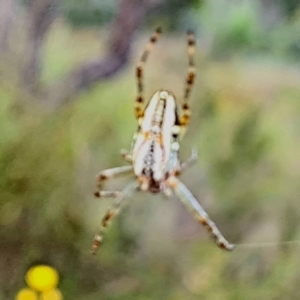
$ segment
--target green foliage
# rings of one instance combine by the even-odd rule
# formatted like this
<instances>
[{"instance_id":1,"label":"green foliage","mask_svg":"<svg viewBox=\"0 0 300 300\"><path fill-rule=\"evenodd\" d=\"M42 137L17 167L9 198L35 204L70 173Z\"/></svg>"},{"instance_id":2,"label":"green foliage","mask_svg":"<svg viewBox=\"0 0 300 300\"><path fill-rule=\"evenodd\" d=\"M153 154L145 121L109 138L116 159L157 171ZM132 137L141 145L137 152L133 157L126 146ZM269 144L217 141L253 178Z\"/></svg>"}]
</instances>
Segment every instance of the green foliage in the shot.
<instances>
[{"instance_id":1,"label":"green foliage","mask_svg":"<svg viewBox=\"0 0 300 300\"><path fill-rule=\"evenodd\" d=\"M275 54L285 59L292 60L297 60L299 56L299 17L297 13L297 5L290 5L286 4L290 9L289 15L293 14L293 18L286 17L286 15L280 13L280 5L286 5L282 4L270 3L264 8L260 1L236 1L232 2L224 0L217 0L213 1L206 1L200 10L194 11L193 16L201 23L201 31L204 38L212 42L211 49L215 56L220 57L226 57L241 53L255 54L259 56L262 52ZM279 11L276 15L274 11Z\"/></svg>"},{"instance_id":2,"label":"green foliage","mask_svg":"<svg viewBox=\"0 0 300 300\"><path fill-rule=\"evenodd\" d=\"M293 17L297 12L298 11L299 13L300 5L300 4L298 0L280 0L279 2L282 7L284 11L288 18L289 17Z\"/></svg>"},{"instance_id":3,"label":"green foliage","mask_svg":"<svg viewBox=\"0 0 300 300\"><path fill-rule=\"evenodd\" d=\"M280 24L276 29L271 32L270 37L270 44L271 46L269 50L280 57L286 57L290 59L300 59L300 41L299 32L300 22L300 18L298 19L292 20L287 23Z\"/></svg>"},{"instance_id":4,"label":"green foliage","mask_svg":"<svg viewBox=\"0 0 300 300\"><path fill-rule=\"evenodd\" d=\"M202 26L202 32L205 38L212 39L213 43L212 49L216 55L221 56L227 55L234 51L250 51L256 47L258 42L261 38L262 32L260 24L261 23L259 11L259 4L255 1L230 2L222 0L218 0L216 1L206 1L202 8L195 16L199 21Z\"/></svg>"},{"instance_id":5,"label":"green foliage","mask_svg":"<svg viewBox=\"0 0 300 300\"><path fill-rule=\"evenodd\" d=\"M155 15L154 19L157 20L156 23L159 22L163 24L165 30L174 31L182 31L182 27L186 30L188 28L193 28L193 21L191 18L189 11L192 10L199 10L202 6L204 2L203 0L189 0L185 1L175 0L167 0L162 6L159 10L158 14Z\"/></svg>"},{"instance_id":6,"label":"green foliage","mask_svg":"<svg viewBox=\"0 0 300 300\"><path fill-rule=\"evenodd\" d=\"M220 28L220 31L216 33L215 40L216 38L216 45L217 49L225 49L230 50L251 49L255 44L256 40L260 38L260 32L257 15L252 7L243 6L239 6L231 9L227 17L228 18Z\"/></svg>"},{"instance_id":7,"label":"green foliage","mask_svg":"<svg viewBox=\"0 0 300 300\"><path fill-rule=\"evenodd\" d=\"M68 23L75 27L82 27L97 26L105 24L111 21L116 12L116 4L114 1L106 0L63 0L62 12L64 17ZM164 24L164 30L169 30L171 31L178 30L187 19L188 11L191 9L199 9L204 1L202 0L189 0L183 2L179 0L167 0L159 6L154 17L149 23L160 23Z\"/></svg>"},{"instance_id":8,"label":"green foliage","mask_svg":"<svg viewBox=\"0 0 300 300\"><path fill-rule=\"evenodd\" d=\"M62 12L68 23L75 27L98 26L110 22L115 12L116 6L113 1L105 0L95 0L97 1L89 0L63 0Z\"/></svg>"}]
</instances>

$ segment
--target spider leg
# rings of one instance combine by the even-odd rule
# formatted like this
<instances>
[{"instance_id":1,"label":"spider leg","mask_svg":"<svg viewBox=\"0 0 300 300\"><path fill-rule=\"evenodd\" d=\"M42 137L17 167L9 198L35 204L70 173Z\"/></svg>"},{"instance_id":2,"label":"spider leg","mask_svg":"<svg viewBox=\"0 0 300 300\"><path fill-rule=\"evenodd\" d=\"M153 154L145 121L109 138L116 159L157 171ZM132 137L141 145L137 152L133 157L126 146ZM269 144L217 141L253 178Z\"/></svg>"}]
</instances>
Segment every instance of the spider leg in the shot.
<instances>
[{"instance_id":1,"label":"spider leg","mask_svg":"<svg viewBox=\"0 0 300 300\"><path fill-rule=\"evenodd\" d=\"M123 167L118 167L104 170L99 173L96 177L96 185L94 193L95 196L100 198L101 197L112 197L114 198L118 196L120 192L118 191L102 191L103 182L109 179L131 173L133 169L133 166L121 166Z\"/></svg>"},{"instance_id":2,"label":"spider leg","mask_svg":"<svg viewBox=\"0 0 300 300\"><path fill-rule=\"evenodd\" d=\"M224 237L218 229L215 224L210 218L199 203L192 194L186 187L186 186L175 177L171 177L167 180L167 184L172 188L175 193L186 207L193 215L197 221L201 223L207 230L211 235L219 247L226 250L232 250L234 247L234 245L229 243Z\"/></svg>"},{"instance_id":3,"label":"spider leg","mask_svg":"<svg viewBox=\"0 0 300 300\"><path fill-rule=\"evenodd\" d=\"M196 75L195 62L195 46L196 42L193 31L188 31L187 35L188 51L188 69L186 81L186 85L184 95L184 100L182 106L181 105L182 110L182 114L180 118L180 125L185 127L188 125L190 118L191 112L190 110L189 99L192 88L193 87Z\"/></svg>"},{"instance_id":4,"label":"spider leg","mask_svg":"<svg viewBox=\"0 0 300 300\"><path fill-rule=\"evenodd\" d=\"M138 185L136 180L131 182L125 186L125 187L122 192L119 193L118 197L114 199L114 201L112 205L106 213L103 218L101 224L101 229L99 233L95 235L92 246L92 254L96 254L96 253L98 249L101 245L102 244L103 236L102 238L103 233L107 227L109 222L110 221L116 216L120 209L121 204L123 200L127 197L136 189Z\"/></svg>"},{"instance_id":5,"label":"spider leg","mask_svg":"<svg viewBox=\"0 0 300 300\"><path fill-rule=\"evenodd\" d=\"M137 65L136 70L136 75L138 91L138 95L136 99L135 108L135 114L137 119L142 118L144 114L144 107L143 109L144 101L144 87L143 80L144 66L149 55L153 47L161 33L161 28L157 28L155 32L151 35L149 42L148 42L144 51Z\"/></svg>"},{"instance_id":6,"label":"spider leg","mask_svg":"<svg viewBox=\"0 0 300 300\"><path fill-rule=\"evenodd\" d=\"M128 162L132 162L133 158L132 160L132 153L129 151L125 149L121 149L120 153L123 158Z\"/></svg>"},{"instance_id":7,"label":"spider leg","mask_svg":"<svg viewBox=\"0 0 300 300\"><path fill-rule=\"evenodd\" d=\"M197 162L198 158L198 154L197 149L193 148L192 147L191 155L185 162L181 163L180 168L180 173L184 172L185 171Z\"/></svg>"},{"instance_id":8,"label":"spider leg","mask_svg":"<svg viewBox=\"0 0 300 300\"><path fill-rule=\"evenodd\" d=\"M180 164L179 163L175 164L174 165L174 166L171 173L170 174L176 177L180 176L180 175L197 162L198 158L198 154L196 149L194 148L193 148L190 156L187 160ZM176 157L176 158L178 162L178 153Z\"/></svg>"}]
</instances>

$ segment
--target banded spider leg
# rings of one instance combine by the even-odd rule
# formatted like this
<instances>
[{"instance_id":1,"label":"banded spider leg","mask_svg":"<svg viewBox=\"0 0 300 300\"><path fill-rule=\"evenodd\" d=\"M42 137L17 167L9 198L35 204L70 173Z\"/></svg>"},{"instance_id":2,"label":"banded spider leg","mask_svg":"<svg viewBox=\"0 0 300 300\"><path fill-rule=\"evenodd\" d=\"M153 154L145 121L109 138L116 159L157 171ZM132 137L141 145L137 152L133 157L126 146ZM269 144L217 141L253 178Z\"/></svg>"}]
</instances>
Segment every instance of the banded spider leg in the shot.
<instances>
[{"instance_id":1,"label":"banded spider leg","mask_svg":"<svg viewBox=\"0 0 300 300\"><path fill-rule=\"evenodd\" d=\"M110 221L117 215L120 210L121 203L122 203L124 199L131 195L131 194L138 186L138 184L136 180L134 180L127 184L124 189L120 192L119 192L112 205L106 213L103 218L101 224L101 228L99 233L95 235L94 240L92 246L92 254L96 254L97 250L101 246L103 238L103 233L108 226L109 222Z\"/></svg>"},{"instance_id":2,"label":"banded spider leg","mask_svg":"<svg viewBox=\"0 0 300 300\"><path fill-rule=\"evenodd\" d=\"M234 249L234 245L229 243L224 237L215 224L210 218L208 214L205 211L200 204L192 194L182 182L174 176L170 176L167 181L167 185L174 191L177 196L187 209L194 217L197 221L203 225L207 230L220 248L230 251Z\"/></svg>"},{"instance_id":3,"label":"banded spider leg","mask_svg":"<svg viewBox=\"0 0 300 300\"><path fill-rule=\"evenodd\" d=\"M119 191L103 191L102 188L103 182L109 179L116 177L123 176L129 174L133 172L133 166L121 166L123 167L118 167L104 170L99 173L96 177L96 185L94 193L95 196L99 198L102 197L110 197L114 198L118 196L119 195Z\"/></svg>"}]
</instances>

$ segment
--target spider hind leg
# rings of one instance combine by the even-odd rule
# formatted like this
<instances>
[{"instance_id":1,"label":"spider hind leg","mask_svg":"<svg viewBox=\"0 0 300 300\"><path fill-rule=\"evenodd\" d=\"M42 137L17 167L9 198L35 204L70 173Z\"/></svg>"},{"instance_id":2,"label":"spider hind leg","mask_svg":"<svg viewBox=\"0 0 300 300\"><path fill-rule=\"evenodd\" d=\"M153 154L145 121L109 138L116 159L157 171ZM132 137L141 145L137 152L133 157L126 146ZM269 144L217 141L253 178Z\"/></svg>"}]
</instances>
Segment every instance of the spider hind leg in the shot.
<instances>
[{"instance_id":1,"label":"spider hind leg","mask_svg":"<svg viewBox=\"0 0 300 300\"><path fill-rule=\"evenodd\" d=\"M207 230L215 241L216 244L221 248L230 251L234 249L234 245L229 243L224 237L215 224L210 218L199 203L191 193L182 182L180 182L176 177L172 177L168 179L168 184L172 189L181 201L192 214L198 222L202 224Z\"/></svg>"}]
</instances>

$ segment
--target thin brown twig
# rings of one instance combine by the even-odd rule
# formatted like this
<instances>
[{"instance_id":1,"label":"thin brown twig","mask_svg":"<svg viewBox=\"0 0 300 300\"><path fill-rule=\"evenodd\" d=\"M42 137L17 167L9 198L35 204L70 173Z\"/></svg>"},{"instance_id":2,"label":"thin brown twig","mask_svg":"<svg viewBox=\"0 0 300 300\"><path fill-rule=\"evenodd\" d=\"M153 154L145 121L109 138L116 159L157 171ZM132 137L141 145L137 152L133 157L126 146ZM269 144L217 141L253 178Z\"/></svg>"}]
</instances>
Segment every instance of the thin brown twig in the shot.
<instances>
[{"instance_id":1,"label":"thin brown twig","mask_svg":"<svg viewBox=\"0 0 300 300\"><path fill-rule=\"evenodd\" d=\"M90 88L95 83L109 78L121 70L127 64L130 53L130 48L135 30L139 27L150 10L159 4L164 0L122 0L119 5L118 11L112 25L112 29L110 46L107 55L104 57L97 57L92 61L74 69L66 77L50 86L46 95L46 99L49 105L56 108L73 100L75 95L82 90Z\"/></svg>"},{"instance_id":2,"label":"thin brown twig","mask_svg":"<svg viewBox=\"0 0 300 300\"><path fill-rule=\"evenodd\" d=\"M35 87L37 83L40 76L41 62L41 53L44 42L45 37L51 25L57 16L59 5L60 7L61 0L34 0L30 8L29 15L30 24L29 22L28 36L26 59L26 63L24 68L23 77L23 81L26 87L31 89Z\"/></svg>"}]
</instances>

